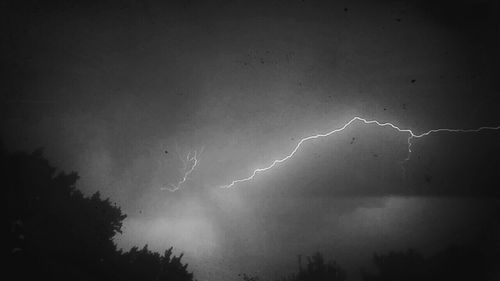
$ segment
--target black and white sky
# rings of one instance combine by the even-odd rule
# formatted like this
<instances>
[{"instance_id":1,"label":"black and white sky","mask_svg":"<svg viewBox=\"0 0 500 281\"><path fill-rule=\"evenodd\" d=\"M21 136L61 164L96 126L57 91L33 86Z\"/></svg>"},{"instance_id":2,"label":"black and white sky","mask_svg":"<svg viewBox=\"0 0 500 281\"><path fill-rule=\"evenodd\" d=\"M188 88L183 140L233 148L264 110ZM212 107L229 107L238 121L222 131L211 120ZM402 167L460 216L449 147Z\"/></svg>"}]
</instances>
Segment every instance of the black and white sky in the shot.
<instances>
[{"instance_id":1,"label":"black and white sky","mask_svg":"<svg viewBox=\"0 0 500 281\"><path fill-rule=\"evenodd\" d=\"M407 135L393 129L356 122L338 134L308 142L287 162L231 189L217 188L289 154L301 138L339 128L355 116L391 123L419 134L436 128L471 129L483 126L499 126L500 5L492 1L194 1L115 0L94 1L3 1L1 43L2 78L1 89L2 142L10 149L31 150L41 146L54 165L80 173L79 188L87 194L98 191L118 204L128 216L116 244L126 249L146 243L158 251L172 246L183 253L199 280L233 280L240 271L269 276L295 270L297 254L309 254L319 249L353 271L370 260L372 252L413 247L430 253L454 241L478 242L482 236L500 237L498 221L500 149L500 132L440 133L413 140L411 159L403 163L408 154ZM196 150L199 163L176 193L163 188L181 181L185 171L183 160Z\"/></svg>"}]
</instances>

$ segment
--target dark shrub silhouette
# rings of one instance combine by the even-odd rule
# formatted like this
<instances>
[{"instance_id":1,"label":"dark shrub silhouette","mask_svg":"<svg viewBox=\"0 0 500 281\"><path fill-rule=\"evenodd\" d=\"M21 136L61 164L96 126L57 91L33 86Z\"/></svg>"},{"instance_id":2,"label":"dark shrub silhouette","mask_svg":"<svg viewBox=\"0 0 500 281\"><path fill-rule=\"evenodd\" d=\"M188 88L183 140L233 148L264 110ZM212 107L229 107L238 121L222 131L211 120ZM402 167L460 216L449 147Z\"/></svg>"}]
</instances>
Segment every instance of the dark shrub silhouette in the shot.
<instances>
[{"instance_id":1,"label":"dark shrub silhouette","mask_svg":"<svg viewBox=\"0 0 500 281\"><path fill-rule=\"evenodd\" d=\"M319 252L310 257L307 258L307 266L305 270L301 268L301 266L299 263L299 272L293 281L304 281L308 280L313 281L342 281L346 279L346 275L344 270L334 261L329 262L325 263L323 256Z\"/></svg>"},{"instance_id":2,"label":"dark shrub silhouette","mask_svg":"<svg viewBox=\"0 0 500 281\"><path fill-rule=\"evenodd\" d=\"M405 252L394 252L392 251L387 254L383 255L374 254L373 258L373 262L378 271L378 274L371 274L364 272L363 275L365 281L376 281L383 280L387 281L396 280L425 280L424 276L426 264L425 258L415 251L411 249Z\"/></svg>"},{"instance_id":3,"label":"dark shrub silhouette","mask_svg":"<svg viewBox=\"0 0 500 281\"><path fill-rule=\"evenodd\" d=\"M293 275L286 278L280 279L283 281L342 281L346 280L346 273L335 261L325 262L323 255L318 252L307 258L307 263L306 268L302 267L301 257L299 254L299 264L298 273Z\"/></svg>"},{"instance_id":4,"label":"dark shrub silhouette","mask_svg":"<svg viewBox=\"0 0 500 281\"><path fill-rule=\"evenodd\" d=\"M396 281L431 280L452 280L456 281L487 280L499 280L500 276L494 271L499 267L498 251L491 256L479 248L468 246L461 246L453 245L438 253L432 256L425 258L414 250L409 250L405 252L391 252L387 254L380 255L374 254L373 262L377 269L377 273L370 273L362 271L363 281Z\"/></svg>"},{"instance_id":5,"label":"dark shrub silhouette","mask_svg":"<svg viewBox=\"0 0 500 281\"><path fill-rule=\"evenodd\" d=\"M116 234L121 232L122 222L126 217L119 208L107 199L101 199L99 191L88 198L74 187L79 176L75 173L57 172L56 168L52 167L44 157L41 148L30 154L19 152L10 154L0 147L2 177L7 193L8 242L9 256L7 269L13 280L36 280L40 279L59 280L193 280L193 275L186 270L187 266L181 263L181 257L172 256L172 247L162 255L149 251L146 246L141 250L134 248L127 252L118 251L112 239Z\"/></svg>"}]
</instances>

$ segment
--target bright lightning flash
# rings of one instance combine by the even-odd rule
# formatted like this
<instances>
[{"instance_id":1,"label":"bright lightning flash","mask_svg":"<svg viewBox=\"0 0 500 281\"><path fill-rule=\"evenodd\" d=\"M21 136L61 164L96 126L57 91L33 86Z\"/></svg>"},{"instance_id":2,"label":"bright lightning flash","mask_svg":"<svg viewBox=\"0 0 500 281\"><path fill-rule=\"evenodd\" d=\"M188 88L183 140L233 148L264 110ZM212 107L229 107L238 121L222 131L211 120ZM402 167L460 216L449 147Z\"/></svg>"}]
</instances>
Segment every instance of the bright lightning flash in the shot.
<instances>
[{"instance_id":1,"label":"bright lightning flash","mask_svg":"<svg viewBox=\"0 0 500 281\"><path fill-rule=\"evenodd\" d=\"M193 172L197 165L198 165L199 161L197 157L198 153L195 149L194 153L189 152L186 157L186 159L184 159L179 156L184 165L184 166L183 170L184 174L180 181L176 184L172 184L171 183L169 187L162 187L161 190L167 190L171 192L174 192L180 189L182 184L184 184L187 180L189 175Z\"/></svg>"},{"instance_id":2,"label":"bright lightning flash","mask_svg":"<svg viewBox=\"0 0 500 281\"><path fill-rule=\"evenodd\" d=\"M344 130L349 126L356 121L360 121L366 124L375 124L381 127L390 127L400 132L408 134L407 144L408 142L408 153L403 163L409 161L412 152L411 147L413 139L421 138L434 133L444 132L461 133L478 132L484 130L500 130L500 126L494 127L482 127L475 129L449 129L445 128L437 129L433 129L420 134L415 134L411 129L402 129L391 123L383 123L376 120L369 120L359 117L355 117L339 128L323 134L319 134L306 137L300 140L292 151L284 157L273 161L269 166L261 168L255 169L249 177L233 180L230 184L221 186L219 188L230 188L235 186L236 184L252 180L257 174L271 169L277 165L286 161L293 157L293 155L297 152L304 142L320 138L326 137Z\"/></svg>"}]
</instances>

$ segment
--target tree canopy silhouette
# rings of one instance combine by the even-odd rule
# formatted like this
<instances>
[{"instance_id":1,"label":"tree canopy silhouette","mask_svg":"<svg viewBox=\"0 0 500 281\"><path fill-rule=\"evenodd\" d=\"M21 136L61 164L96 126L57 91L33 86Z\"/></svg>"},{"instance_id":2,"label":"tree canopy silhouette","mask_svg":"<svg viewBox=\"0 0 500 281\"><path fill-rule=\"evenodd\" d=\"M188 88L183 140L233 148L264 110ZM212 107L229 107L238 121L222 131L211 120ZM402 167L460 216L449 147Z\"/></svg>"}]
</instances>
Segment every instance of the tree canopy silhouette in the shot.
<instances>
[{"instance_id":1,"label":"tree canopy silhouette","mask_svg":"<svg viewBox=\"0 0 500 281\"><path fill-rule=\"evenodd\" d=\"M176 256L172 254L172 248L168 249L162 254L150 251L146 245L141 249L134 247L126 252L117 249L112 237L121 232L122 223L126 216L120 208L106 199L102 199L99 192L87 197L75 187L79 176L74 172L68 173L61 171L50 165L41 148L31 153L20 152L7 153L0 144L0 160L2 180L7 192L7 242L10 255L6 265L7 273L15 280L33 280L38 279L63 280L174 281L193 281L193 274L187 271L187 264L181 263L182 255ZM500 280L500 251L497 243L487 240L481 240L482 244L474 247L452 246L427 258L413 250L373 255L373 263L376 268L375 272L362 271L363 281L465 280ZM307 264L303 268L300 255L298 273L281 280L288 281L346 281L345 271L335 262L326 262L319 252L307 258ZM256 281L260 278L243 274L239 276L246 281Z\"/></svg>"},{"instance_id":2,"label":"tree canopy silhouette","mask_svg":"<svg viewBox=\"0 0 500 281\"><path fill-rule=\"evenodd\" d=\"M297 273L287 277L280 279L280 281L346 281L346 273L344 269L340 267L336 261L332 261L326 262L322 254L317 252L308 258L307 256L307 263L305 268L303 268L302 263L302 256L300 255L298 256L299 260L298 271ZM243 280L246 281L256 281L259 279L255 277L249 278L245 274Z\"/></svg>"},{"instance_id":3,"label":"tree canopy silhouette","mask_svg":"<svg viewBox=\"0 0 500 281\"><path fill-rule=\"evenodd\" d=\"M187 271L187 264L181 264L182 255L172 257L172 247L162 255L149 251L146 246L140 251L136 246L126 253L117 249L112 237L121 232L122 222L126 217L118 206L111 203L109 199L102 199L98 191L87 198L76 187L78 176L76 172L67 173L57 170L43 156L41 148L31 153L18 152L8 153L0 147L2 178L7 190L7 209L10 256L8 267L9 272L17 280L39 279L62 280L160 280L189 281L193 280L193 275Z\"/></svg>"},{"instance_id":4,"label":"tree canopy silhouette","mask_svg":"<svg viewBox=\"0 0 500 281\"><path fill-rule=\"evenodd\" d=\"M462 245L453 245L427 258L413 250L408 250L404 252L390 252L387 254L374 254L373 258L373 262L377 270L376 274L362 271L364 281L387 281L440 280L468 281L475 280L499 280L500 276L498 270L498 266L500 261L497 250L489 253L483 251L477 247Z\"/></svg>"},{"instance_id":5,"label":"tree canopy silhouette","mask_svg":"<svg viewBox=\"0 0 500 281\"><path fill-rule=\"evenodd\" d=\"M299 261L299 273L290 281L342 281L346 280L346 276L345 272L335 261L325 262L323 255L318 252L311 256L307 258L307 264L306 269L303 269Z\"/></svg>"}]
</instances>

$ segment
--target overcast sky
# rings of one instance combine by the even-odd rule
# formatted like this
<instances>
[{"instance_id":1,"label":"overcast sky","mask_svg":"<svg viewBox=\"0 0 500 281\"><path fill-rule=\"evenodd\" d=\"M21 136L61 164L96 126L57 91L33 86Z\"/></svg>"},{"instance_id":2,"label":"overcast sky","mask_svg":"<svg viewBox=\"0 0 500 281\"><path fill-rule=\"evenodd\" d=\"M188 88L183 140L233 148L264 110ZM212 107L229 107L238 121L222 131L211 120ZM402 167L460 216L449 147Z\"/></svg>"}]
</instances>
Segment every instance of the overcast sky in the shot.
<instances>
[{"instance_id":1,"label":"overcast sky","mask_svg":"<svg viewBox=\"0 0 500 281\"><path fill-rule=\"evenodd\" d=\"M240 271L270 276L296 270L296 256L320 250L352 270L369 261L373 251L401 250L410 247L432 252L452 241L472 241L486 229L497 231L498 178L500 132L488 131L471 134L441 133L413 140L411 160L401 163L408 156L407 135L390 128L356 122L338 134L305 143L291 160L231 189L217 188L289 154L301 138L339 128L355 116L387 122L421 133L438 128L474 128L500 125L498 70L500 63L499 5L490 1L270 1L169 1L99 1L99 5L80 1L6 3L2 11L2 140L9 149L45 148L46 155L56 166L80 173L79 188L88 194L98 191L119 204L128 216L117 242L120 247L148 244L158 251L172 246L186 253L186 260L199 280L233 280ZM196 149L199 163L177 193L163 189L180 181L185 171L183 160Z\"/></svg>"}]
</instances>

